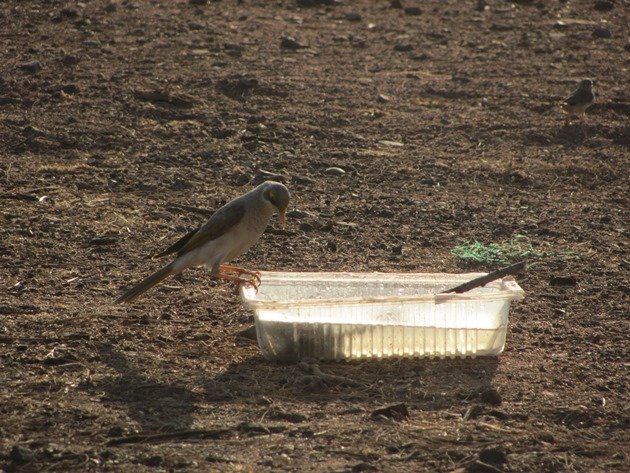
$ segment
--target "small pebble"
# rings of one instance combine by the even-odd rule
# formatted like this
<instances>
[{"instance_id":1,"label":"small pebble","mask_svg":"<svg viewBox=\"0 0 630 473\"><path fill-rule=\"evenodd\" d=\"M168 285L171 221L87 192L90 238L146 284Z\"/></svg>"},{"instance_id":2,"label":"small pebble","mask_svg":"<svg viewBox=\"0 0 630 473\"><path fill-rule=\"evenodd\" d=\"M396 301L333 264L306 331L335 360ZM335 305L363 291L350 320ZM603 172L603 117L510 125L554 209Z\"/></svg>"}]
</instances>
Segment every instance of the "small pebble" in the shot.
<instances>
[{"instance_id":1,"label":"small pebble","mask_svg":"<svg viewBox=\"0 0 630 473\"><path fill-rule=\"evenodd\" d=\"M419 53L411 56L411 59L414 60L419 61L423 61L429 59L430 59L431 56L426 53Z\"/></svg>"},{"instance_id":2,"label":"small pebble","mask_svg":"<svg viewBox=\"0 0 630 473\"><path fill-rule=\"evenodd\" d=\"M256 178L258 180L271 180L280 182L285 183L287 180L286 176L285 176L281 174L268 171L260 169L257 173Z\"/></svg>"},{"instance_id":3,"label":"small pebble","mask_svg":"<svg viewBox=\"0 0 630 473\"><path fill-rule=\"evenodd\" d=\"M401 147L405 145L401 142L389 140L381 140L380 139L379 144L386 146L397 147Z\"/></svg>"},{"instance_id":4,"label":"small pebble","mask_svg":"<svg viewBox=\"0 0 630 473\"><path fill-rule=\"evenodd\" d=\"M112 426L108 431L106 435L109 437L121 437L125 433L124 429L120 426Z\"/></svg>"},{"instance_id":5,"label":"small pebble","mask_svg":"<svg viewBox=\"0 0 630 473\"><path fill-rule=\"evenodd\" d=\"M19 445L14 445L9 454L10 459L17 463L26 463L32 461L34 457L33 453L28 449Z\"/></svg>"},{"instance_id":6,"label":"small pebble","mask_svg":"<svg viewBox=\"0 0 630 473\"><path fill-rule=\"evenodd\" d=\"M594 9L598 11L609 11L613 9L614 9L614 3L608 0L597 0L594 5Z\"/></svg>"},{"instance_id":7,"label":"small pebble","mask_svg":"<svg viewBox=\"0 0 630 473\"><path fill-rule=\"evenodd\" d=\"M555 438L552 433L546 432L544 432L538 435L538 440L548 443L553 443L555 442Z\"/></svg>"},{"instance_id":8,"label":"small pebble","mask_svg":"<svg viewBox=\"0 0 630 473\"><path fill-rule=\"evenodd\" d=\"M357 36L350 38L350 44L354 47L358 48L362 48L366 47L367 43L366 39L362 37Z\"/></svg>"},{"instance_id":9,"label":"small pebble","mask_svg":"<svg viewBox=\"0 0 630 473\"><path fill-rule=\"evenodd\" d=\"M23 133L31 135L43 135L46 133L42 129L35 127L31 125L26 125L22 130Z\"/></svg>"},{"instance_id":10,"label":"small pebble","mask_svg":"<svg viewBox=\"0 0 630 473\"><path fill-rule=\"evenodd\" d=\"M467 409L467 410L463 416L463 420L465 421L475 419L482 415L484 411L484 406L481 404L475 404L471 406Z\"/></svg>"},{"instance_id":11,"label":"small pebble","mask_svg":"<svg viewBox=\"0 0 630 473\"><path fill-rule=\"evenodd\" d=\"M63 8L60 12L60 16L68 18L76 18L79 16L79 12L76 9L72 8Z\"/></svg>"},{"instance_id":12,"label":"small pebble","mask_svg":"<svg viewBox=\"0 0 630 473\"><path fill-rule=\"evenodd\" d=\"M253 422L249 422L245 421L240 423L237 427L239 431L250 434L255 435L262 435L271 433L269 429L263 425Z\"/></svg>"},{"instance_id":13,"label":"small pebble","mask_svg":"<svg viewBox=\"0 0 630 473\"><path fill-rule=\"evenodd\" d=\"M358 228L359 226L360 225L354 222L337 221L333 223L340 227L351 229L354 228Z\"/></svg>"},{"instance_id":14,"label":"small pebble","mask_svg":"<svg viewBox=\"0 0 630 473\"><path fill-rule=\"evenodd\" d=\"M297 6L304 7L312 7L322 5L327 5L332 4L334 3L330 0L296 0L296 2Z\"/></svg>"},{"instance_id":15,"label":"small pebble","mask_svg":"<svg viewBox=\"0 0 630 473\"><path fill-rule=\"evenodd\" d=\"M577 278L573 276L553 276L549 281L549 285L552 286L573 286L577 285Z\"/></svg>"},{"instance_id":16,"label":"small pebble","mask_svg":"<svg viewBox=\"0 0 630 473\"><path fill-rule=\"evenodd\" d=\"M346 171L341 168L337 167L330 167L325 169L324 173L327 175L334 176L340 176L346 174Z\"/></svg>"},{"instance_id":17,"label":"small pebble","mask_svg":"<svg viewBox=\"0 0 630 473\"><path fill-rule=\"evenodd\" d=\"M603 39L607 39L612 37L612 34L610 30L606 27L602 26L598 26L593 30L592 35L593 37Z\"/></svg>"},{"instance_id":18,"label":"small pebble","mask_svg":"<svg viewBox=\"0 0 630 473\"><path fill-rule=\"evenodd\" d=\"M80 60L77 56L71 55L65 55L62 60L62 64L69 66L78 64Z\"/></svg>"},{"instance_id":19,"label":"small pebble","mask_svg":"<svg viewBox=\"0 0 630 473\"><path fill-rule=\"evenodd\" d=\"M176 191L188 190L193 188L195 186L189 181L181 179L177 179L170 185L170 189Z\"/></svg>"},{"instance_id":20,"label":"small pebble","mask_svg":"<svg viewBox=\"0 0 630 473\"><path fill-rule=\"evenodd\" d=\"M377 98L377 101L381 103L385 103L390 101L390 97L386 95L382 94L379 94Z\"/></svg>"},{"instance_id":21,"label":"small pebble","mask_svg":"<svg viewBox=\"0 0 630 473\"><path fill-rule=\"evenodd\" d=\"M66 84L61 87L61 89L62 91L67 94L75 94L79 92L79 88L74 84Z\"/></svg>"},{"instance_id":22,"label":"small pebble","mask_svg":"<svg viewBox=\"0 0 630 473\"><path fill-rule=\"evenodd\" d=\"M358 22L362 20L362 16L359 14L355 12L349 12L344 15L345 20L352 22Z\"/></svg>"},{"instance_id":23,"label":"small pebble","mask_svg":"<svg viewBox=\"0 0 630 473\"><path fill-rule=\"evenodd\" d=\"M159 455L154 455L156 456L152 456L148 457L140 462L147 466L154 467L160 466L163 462L163 457Z\"/></svg>"},{"instance_id":24,"label":"small pebble","mask_svg":"<svg viewBox=\"0 0 630 473\"><path fill-rule=\"evenodd\" d=\"M300 185L313 184L315 183L315 180L310 178L306 176L298 175L293 175L291 178L292 182L293 182Z\"/></svg>"},{"instance_id":25,"label":"small pebble","mask_svg":"<svg viewBox=\"0 0 630 473\"><path fill-rule=\"evenodd\" d=\"M298 210L292 210L288 212L287 211L286 216L289 218L301 219L309 216L311 215L307 212L302 211Z\"/></svg>"},{"instance_id":26,"label":"small pebble","mask_svg":"<svg viewBox=\"0 0 630 473\"><path fill-rule=\"evenodd\" d=\"M502 402L502 397L495 388L490 388L485 389L481 394L481 401L486 404L495 405L500 405Z\"/></svg>"},{"instance_id":27,"label":"small pebble","mask_svg":"<svg viewBox=\"0 0 630 473\"><path fill-rule=\"evenodd\" d=\"M235 43L227 43L225 44L224 45L224 49L228 55L235 57L240 57L245 50L245 46Z\"/></svg>"},{"instance_id":28,"label":"small pebble","mask_svg":"<svg viewBox=\"0 0 630 473\"><path fill-rule=\"evenodd\" d=\"M116 243L118 241L116 237L111 237L104 236L100 237L95 237L91 239L87 242L91 245L108 245Z\"/></svg>"},{"instance_id":29,"label":"small pebble","mask_svg":"<svg viewBox=\"0 0 630 473\"><path fill-rule=\"evenodd\" d=\"M366 462L360 462L352 467L352 471L353 473L358 472L356 473L363 472L375 472L380 470L375 466L370 463Z\"/></svg>"},{"instance_id":30,"label":"small pebble","mask_svg":"<svg viewBox=\"0 0 630 473\"><path fill-rule=\"evenodd\" d=\"M407 405L404 403L399 403L374 410L371 414L372 418L376 419L384 417L396 421L401 421L409 417L409 411Z\"/></svg>"},{"instance_id":31,"label":"small pebble","mask_svg":"<svg viewBox=\"0 0 630 473\"><path fill-rule=\"evenodd\" d=\"M233 176L233 182L237 185L243 186L251 182L254 178L251 174L247 173L238 173Z\"/></svg>"},{"instance_id":32,"label":"small pebble","mask_svg":"<svg viewBox=\"0 0 630 473\"><path fill-rule=\"evenodd\" d=\"M309 419L303 414L296 412L287 412L279 410L273 410L268 413L267 418L273 420L285 421L293 423L300 423Z\"/></svg>"},{"instance_id":33,"label":"small pebble","mask_svg":"<svg viewBox=\"0 0 630 473\"><path fill-rule=\"evenodd\" d=\"M503 464L507 462L507 453L503 448L499 447L489 447L481 450L479 454L479 460L485 463L497 465Z\"/></svg>"},{"instance_id":34,"label":"small pebble","mask_svg":"<svg viewBox=\"0 0 630 473\"><path fill-rule=\"evenodd\" d=\"M411 44L407 43L398 43L394 45L394 50L400 52L408 52L413 50L413 46Z\"/></svg>"},{"instance_id":35,"label":"small pebble","mask_svg":"<svg viewBox=\"0 0 630 473\"><path fill-rule=\"evenodd\" d=\"M38 73L41 69L41 63L38 61L31 61L33 62L24 63L19 66L20 68L21 69L33 74Z\"/></svg>"},{"instance_id":36,"label":"small pebble","mask_svg":"<svg viewBox=\"0 0 630 473\"><path fill-rule=\"evenodd\" d=\"M306 46L297 41L295 38L286 36L281 38L281 42L280 44L281 48L295 50L305 48Z\"/></svg>"},{"instance_id":37,"label":"small pebble","mask_svg":"<svg viewBox=\"0 0 630 473\"><path fill-rule=\"evenodd\" d=\"M497 409L493 409L489 411L488 410L487 415L495 418L496 419L505 421L510 419L510 415L506 412L502 410Z\"/></svg>"}]
</instances>

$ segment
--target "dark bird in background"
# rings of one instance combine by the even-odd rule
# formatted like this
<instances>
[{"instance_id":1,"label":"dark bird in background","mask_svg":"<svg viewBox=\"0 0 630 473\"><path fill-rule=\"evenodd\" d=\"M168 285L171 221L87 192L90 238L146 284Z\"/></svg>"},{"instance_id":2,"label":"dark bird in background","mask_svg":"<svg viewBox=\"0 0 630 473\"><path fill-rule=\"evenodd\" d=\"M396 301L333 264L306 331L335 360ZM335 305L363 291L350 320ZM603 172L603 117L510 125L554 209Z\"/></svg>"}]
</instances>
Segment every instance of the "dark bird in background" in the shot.
<instances>
[{"instance_id":1,"label":"dark bird in background","mask_svg":"<svg viewBox=\"0 0 630 473\"><path fill-rule=\"evenodd\" d=\"M563 101L562 108L567 115L565 121L565 125L569 125L573 117L579 117L582 122L586 122L586 109L593 104L595 97L593 91L593 84L592 80L587 79L581 81L578 85L577 89L568 97Z\"/></svg>"}]
</instances>

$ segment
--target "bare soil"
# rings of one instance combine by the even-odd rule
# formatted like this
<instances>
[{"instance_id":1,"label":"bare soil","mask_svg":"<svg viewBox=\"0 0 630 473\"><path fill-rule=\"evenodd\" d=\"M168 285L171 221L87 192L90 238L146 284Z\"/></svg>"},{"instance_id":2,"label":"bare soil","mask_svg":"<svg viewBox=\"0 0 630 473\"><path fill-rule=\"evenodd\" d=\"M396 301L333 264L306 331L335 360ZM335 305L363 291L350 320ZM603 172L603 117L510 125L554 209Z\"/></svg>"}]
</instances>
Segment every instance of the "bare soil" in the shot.
<instances>
[{"instance_id":1,"label":"bare soil","mask_svg":"<svg viewBox=\"0 0 630 473\"><path fill-rule=\"evenodd\" d=\"M620 472L629 470L628 303L628 182L630 131L630 9L627 1L402 1L420 12L390 7L390 1L194 1L12 1L0 2L0 469L7 471L149 471ZM461 272L497 269L459 265L449 250L462 241L505 242L522 233L541 251L577 251L579 258L544 258L518 279L528 296L512 308L506 351L496 359L371 361L338 364L281 364L264 361L255 342L235 335L253 321L230 285L212 282L202 268L168 281L130 308L111 303L120 292L159 266L146 258L207 218L200 209L212 210L269 177L284 181L294 193L288 229L272 224L258 245L238 262L253 269L286 270ZM564 125L559 103L585 77L594 79L597 101L588 111L588 122Z\"/></svg>"}]
</instances>

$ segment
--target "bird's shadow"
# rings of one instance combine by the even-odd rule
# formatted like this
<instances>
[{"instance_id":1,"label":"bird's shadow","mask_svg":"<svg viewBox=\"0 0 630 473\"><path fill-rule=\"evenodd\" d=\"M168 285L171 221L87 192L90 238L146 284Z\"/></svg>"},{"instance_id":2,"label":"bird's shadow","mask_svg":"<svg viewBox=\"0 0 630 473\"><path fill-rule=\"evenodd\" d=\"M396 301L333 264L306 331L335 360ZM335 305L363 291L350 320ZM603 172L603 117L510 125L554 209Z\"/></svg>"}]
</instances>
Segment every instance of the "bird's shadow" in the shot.
<instances>
[{"instance_id":1,"label":"bird's shadow","mask_svg":"<svg viewBox=\"0 0 630 473\"><path fill-rule=\"evenodd\" d=\"M97 386L98 390L105 393L104 402L113 405L123 406L126 410L129 418L138 423L142 431L160 431L183 430L190 428L193 422L193 415L196 410L196 403L195 394L189 389L185 387L185 380L172 382L160 380L160 375L153 377L143 372L142 367L133 366L123 354L110 344L100 344L96 346L101 362L116 371L116 375L107 377L99 382Z\"/></svg>"},{"instance_id":2,"label":"bird's shadow","mask_svg":"<svg viewBox=\"0 0 630 473\"><path fill-rule=\"evenodd\" d=\"M554 135L552 140L555 144L559 144L569 148L582 145L587 140L597 135L599 130L596 125L590 125L586 123L581 123L577 122L566 125L566 124L558 129Z\"/></svg>"}]
</instances>

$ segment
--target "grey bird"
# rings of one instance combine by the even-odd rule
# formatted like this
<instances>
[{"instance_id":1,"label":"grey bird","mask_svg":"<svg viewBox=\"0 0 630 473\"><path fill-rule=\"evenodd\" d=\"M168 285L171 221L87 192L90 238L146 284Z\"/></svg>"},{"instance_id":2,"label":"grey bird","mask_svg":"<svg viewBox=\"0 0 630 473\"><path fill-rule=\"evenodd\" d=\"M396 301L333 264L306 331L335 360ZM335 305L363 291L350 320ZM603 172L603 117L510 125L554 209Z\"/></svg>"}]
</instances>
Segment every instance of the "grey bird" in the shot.
<instances>
[{"instance_id":1,"label":"grey bird","mask_svg":"<svg viewBox=\"0 0 630 473\"><path fill-rule=\"evenodd\" d=\"M580 117L582 122L586 121L586 109L593 104L595 97L593 91L593 84L592 80L587 79L580 81L576 90L568 97L563 101L562 108L567 115L565 121L565 125L570 124L573 117Z\"/></svg>"},{"instance_id":2,"label":"grey bird","mask_svg":"<svg viewBox=\"0 0 630 473\"><path fill-rule=\"evenodd\" d=\"M273 214L277 211L281 225L285 226L285 216L290 198L290 192L283 184L272 181L266 181L247 193L232 200L217 210L205 224L187 234L164 251L154 256L159 257L176 254L174 260L127 291L117 299L116 303L130 303L169 276L178 274L191 267L204 266L210 269L211 276L220 279L250 284L256 287L260 281L258 273L233 266L228 266L224 264L243 254L260 238Z\"/></svg>"}]
</instances>

